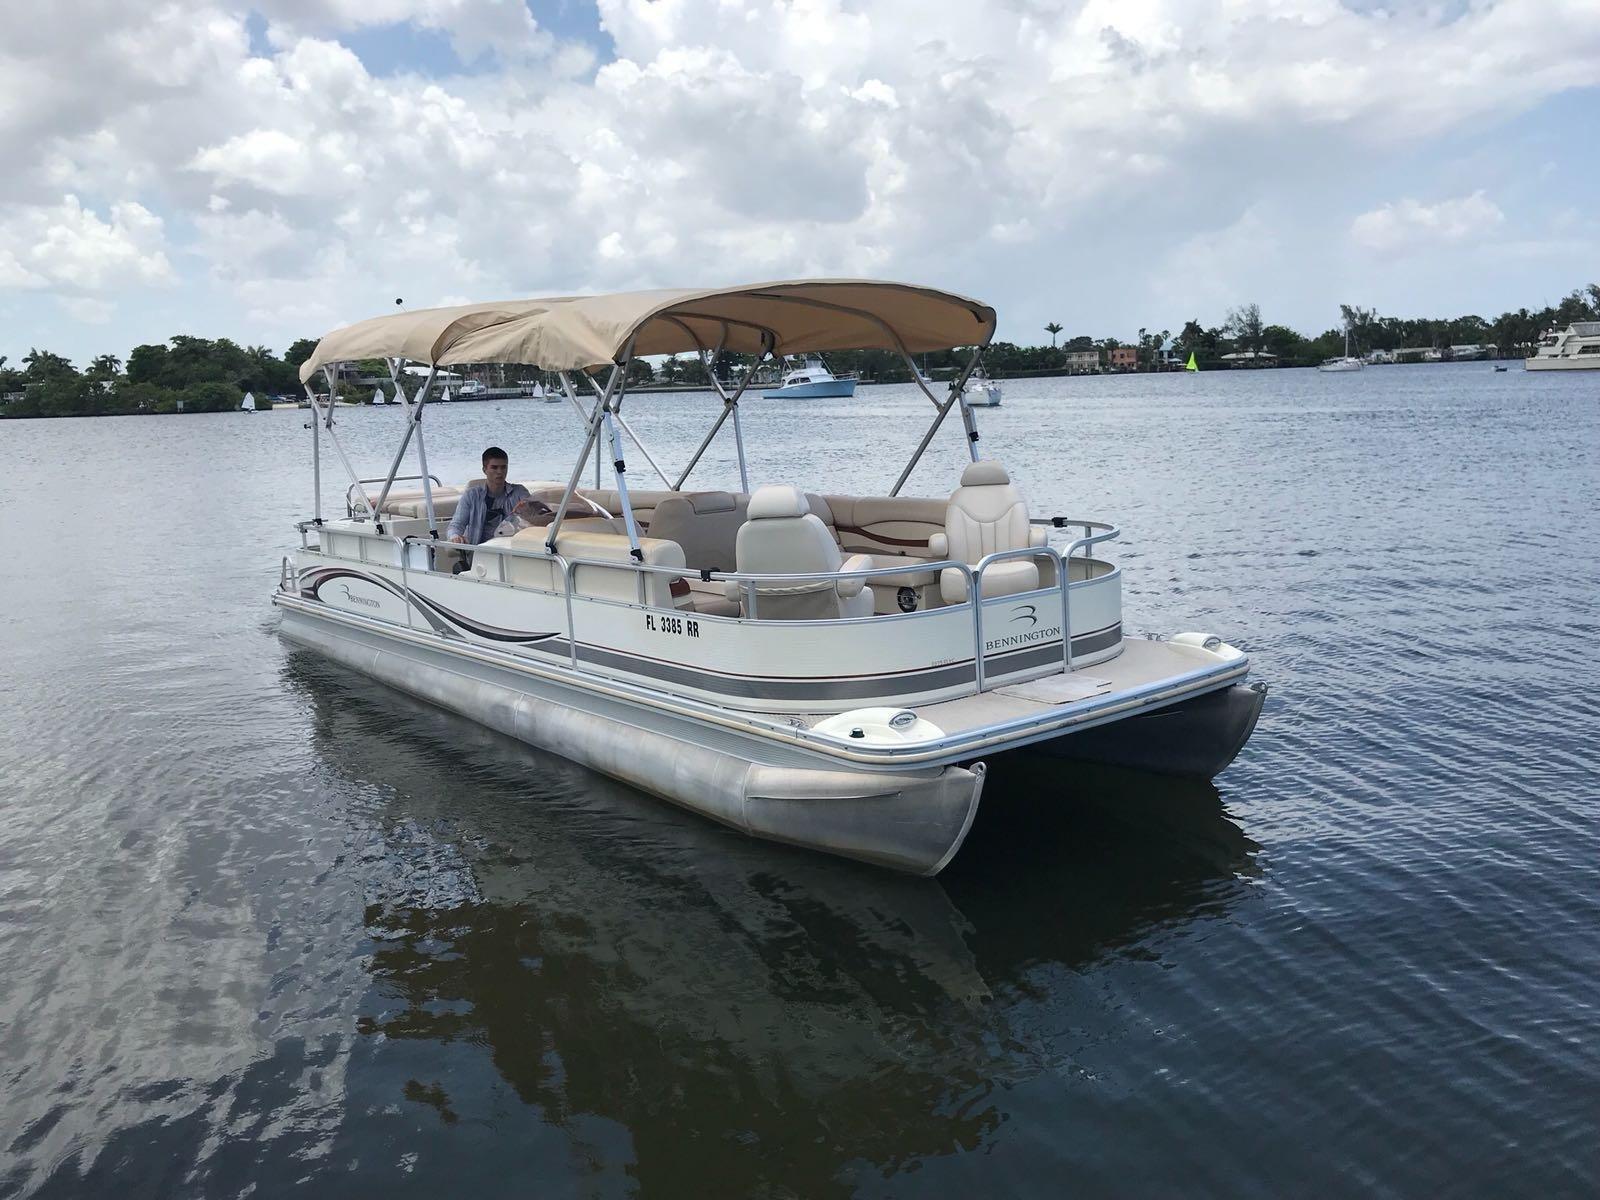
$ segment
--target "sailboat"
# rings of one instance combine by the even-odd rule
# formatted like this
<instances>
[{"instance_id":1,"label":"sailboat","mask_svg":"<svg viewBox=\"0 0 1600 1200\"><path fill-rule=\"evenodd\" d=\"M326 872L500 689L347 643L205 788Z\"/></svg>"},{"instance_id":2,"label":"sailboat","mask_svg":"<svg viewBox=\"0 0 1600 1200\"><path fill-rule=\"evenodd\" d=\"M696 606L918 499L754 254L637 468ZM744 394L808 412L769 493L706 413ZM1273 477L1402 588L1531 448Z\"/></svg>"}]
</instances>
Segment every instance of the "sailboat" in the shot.
<instances>
[{"instance_id":1,"label":"sailboat","mask_svg":"<svg viewBox=\"0 0 1600 1200\"><path fill-rule=\"evenodd\" d=\"M384 396L381 387L375 387L375 390L369 403L374 406L380 406L385 403Z\"/></svg>"},{"instance_id":2,"label":"sailboat","mask_svg":"<svg viewBox=\"0 0 1600 1200\"><path fill-rule=\"evenodd\" d=\"M1362 370L1364 365L1363 360L1350 354L1350 329L1347 321L1345 331L1345 354L1341 357L1329 358L1318 365L1318 370L1324 372L1352 372Z\"/></svg>"},{"instance_id":3,"label":"sailboat","mask_svg":"<svg viewBox=\"0 0 1600 1200\"><path fill-rule=\"evenodd\" d=\"M1184 370L1190 372L1198 372L1200 369L1198 365L1195 352L1191 351L1186 364Z\"/></svg>"},{"instance_id":4,"label":"sailboat","mask_svg":"<svg viewBox=\"0 0 1600 1200\"><path fill-rule=\"evenodd\" d=\"M257 411L255 398L252 392L246 392L242 400L240 407L240 411L247 412L253 412Z\"/></svg>"}]
</instances>

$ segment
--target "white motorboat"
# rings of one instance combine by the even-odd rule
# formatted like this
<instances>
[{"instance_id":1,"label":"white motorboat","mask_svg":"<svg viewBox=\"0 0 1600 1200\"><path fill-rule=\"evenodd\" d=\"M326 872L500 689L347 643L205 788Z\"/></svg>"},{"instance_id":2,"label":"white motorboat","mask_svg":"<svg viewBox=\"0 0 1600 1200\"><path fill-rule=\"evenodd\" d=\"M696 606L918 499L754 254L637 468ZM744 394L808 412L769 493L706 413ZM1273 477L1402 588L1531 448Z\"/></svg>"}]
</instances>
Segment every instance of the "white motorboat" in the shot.
<instances>
[{"instance_id":1,"label":"white motorboat","mask_svg":"<svg viewBox=\"0 0 1600 1200\"><path fill-rule=\"evenodd\" d=\"M981 364L971 373L966 383L967 403L972 407L1000 407L1002 398L1001 384L987 376Z\"/></svg>"},{"instance_id":2,"label":"white motorboat","mask_svg":"<svg viewBox=\"0 0 1600 1200\"><path fill-rule=\"evenodd\" d=\"M301 545L283 559L275 596L283 637L409 693L748 833L910 872L935 874L957 853L977 812L989 761L1030 748L1064 760L1090 760L1209 779L1229 764L1254 729L1266 688L1246 683L1250 662L1243 652L1202 631L1155 639L1124 636L1121 571L1102 551L1118 530L1094 519L1033 516L1003 463L980 457L978 424L963 387L996 329L994 309L948 292L862 281L792 281L743 287L508 302L378 318L326 335L300 370L316 412L312 443L314 516L298 525ZM309 384L344 361L386 357L397 379L404 362L528 364L553 373L583 422L568 478L533 482L520 522L467 553L439 541L440 526L464 492L429 475L421 419L433 381L410 404L382 485L356 476L327 403ZM879 495L842 494L822 481L784 478L752 488L739 404L759 364L783 354L844 346L914 353L971 347L971 358L942 399L933 396L930 425L895 482ZM635 356L697 352L707 367L723 349L754 360L735 387L715 380L710 428L681 472L666 473L623 417L627 365ZM951 410L960 410L970 457L950 495L911 499L901 492ZM720 430L732 429L738 488L691 490L687 481ZM351 478L344 514L323 514L320 476L327 446ZM659 490L635 487L623 454L629 438L662 481ZM578 486L590 462L612 464L605 486ZM418 474L397 474L414 447ZM592 387L592 404L579 400L578 380Z\"/></svg>"},{"instance_id":3,"label":"white motorboat","mask_svg":"<svg viewBox=\"0 0 1600 1200\"><path fill-rule=\"evenodd\" d=\"M853 396L858 382L855 373L839 374L831 373L819 355L805 355L800 366L785 371L778 387L763 392L763 397L769 399L847 398Z\"/></svg>"},{"instance_id":4,"label":"white motorboat","mask_svg":"<svg viewBox=\"0 0 1600 1200\"><path fill-rule=\"evenodd\" d=\"M1534 355L1524 360L1526 370L1600 370L1600 321L1571 323L1564 331L1550 330L1542 337Z\"/></svg>"},{"instance_id":5,"label":"white motorboat","mask_svg":"<svg viewBox=\"0 0 1600 1200\"><path fill-rule=\"evenodd\" d=\"M1362 358L1350 355L1350 330L1347 322L1345 332L1344 356L1340 357L1329 358L1318 365L1318 371L1332 373L1353 372L1362 370L1365 364Z\"/></svg>"}]
</instances>

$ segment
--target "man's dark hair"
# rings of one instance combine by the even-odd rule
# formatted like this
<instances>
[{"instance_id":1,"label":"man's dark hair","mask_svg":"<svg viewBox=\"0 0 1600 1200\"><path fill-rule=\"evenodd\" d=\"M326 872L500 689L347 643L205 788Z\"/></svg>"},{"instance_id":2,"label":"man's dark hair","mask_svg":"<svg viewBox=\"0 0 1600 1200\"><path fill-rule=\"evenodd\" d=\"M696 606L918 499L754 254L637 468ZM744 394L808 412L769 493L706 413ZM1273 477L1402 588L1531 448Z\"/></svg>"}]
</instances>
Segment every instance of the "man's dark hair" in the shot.
<instances>
[{"instance_id":1,"label":"man's dark hair","mask_svg":"<svg viewBox=\"0 0 1600 1200\"><path fill-rule=\"evenodd\" d=\"M485 465L492 459L497 459L508 460L508 455L504 450L497 446L490 446L483 453L481 463Z\"/></svg>"}]
</instances>

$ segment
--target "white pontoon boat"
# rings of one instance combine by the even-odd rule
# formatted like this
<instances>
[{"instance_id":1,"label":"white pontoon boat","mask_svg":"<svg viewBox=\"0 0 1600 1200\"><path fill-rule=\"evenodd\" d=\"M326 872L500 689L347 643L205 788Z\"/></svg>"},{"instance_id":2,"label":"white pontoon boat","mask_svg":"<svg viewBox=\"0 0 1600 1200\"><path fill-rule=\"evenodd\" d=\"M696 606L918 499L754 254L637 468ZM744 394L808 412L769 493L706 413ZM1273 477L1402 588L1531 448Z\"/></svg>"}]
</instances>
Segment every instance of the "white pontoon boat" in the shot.
<instances>
[{"instance_id":1,"label":"white pontoon boat","mask_svg":"<svg viewBox=\"0 0 1600 1200\"><path fill-rule=\"evenodd\" d=\"M473 305L384 316L328 334L300 370L313 404L314 517L300 524L301 547L284 560L276 596L284 636L375 678L751 834L926 875L940 871L962 844L978 807L988 760L1023 749L1206 778L1222 771L1253 731L1266 689L1246 684L1248 658L1215 636L1187 632L1163 641L1123 637L1120 570L1101 553L1117 530L1094 520L1032 517L1001 462L980 457L978 427L964 389L995 329L995 311L976 301L926 288L862 281L795 281L735 287ZM382 480L359 478L311 381L344 361L384 358L397 381L406 364L507 363L550 371L584 421L573 469L565 481L536 481L533 523L464 552L438 537L462 490L430 477L420 421L434 382L407 398L397 449ZM904 355L971 347L970 359L942 397L925 387L932 421L898 478L881 496L829 493L821 481L780 479L752 489L739 403L758 365L786 354L881 347ZM707 366L725 349L753 360L735 387L715 381L714 420L685 468L669 476L623 416L626 364L636 356L697 352ZM951 409L959 409L972 459L949 497L909 498L900 493ZM687 481L713 438L730 426L738 458L738 490L691 490ZM344 515L321 512L321 470L328 447L351 478ZM664 486L638 489L624 459L624 438L631 439ZM578 486L599 445L612 470L606 487ZM416 474L399 474L414 445Z\"/></svg>"}]
</instances>

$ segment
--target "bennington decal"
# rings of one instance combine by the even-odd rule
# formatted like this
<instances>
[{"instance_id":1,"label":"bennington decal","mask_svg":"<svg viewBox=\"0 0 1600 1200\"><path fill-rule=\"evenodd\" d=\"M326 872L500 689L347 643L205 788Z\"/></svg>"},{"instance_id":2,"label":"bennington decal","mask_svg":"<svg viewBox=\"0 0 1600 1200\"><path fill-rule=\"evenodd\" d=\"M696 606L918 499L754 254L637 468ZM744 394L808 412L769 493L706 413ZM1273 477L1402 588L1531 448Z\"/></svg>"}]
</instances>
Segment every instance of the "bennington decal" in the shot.
<instances>
[{"instance_id":1,"label":"bennington decal","mask_svg":"<svg viewBox=\"0 0 1600 1200\"><path fill-rule=\"evenodd\" d=\"M1012 608L1011 623L1024 623L1029 627L1026 632L985 639L985 652L1020 646L1039 641L1060 638L1061 630L1059 625L1038 629L1037 605L1031 604L1020 604Z\"/></svg>"},{"instance_id":2,"label":"bennington decal","mask_svg":"<svg viewBox=\"0 0 1600 1200\"><path fill-rule=\"evenodd\" d=\"M340 588L343 590L346 600L352 603L370 608L377 609L381 607L380 602L369 598L354 595L347 584L339 584Z\"/></svg>"}]
</instances>

